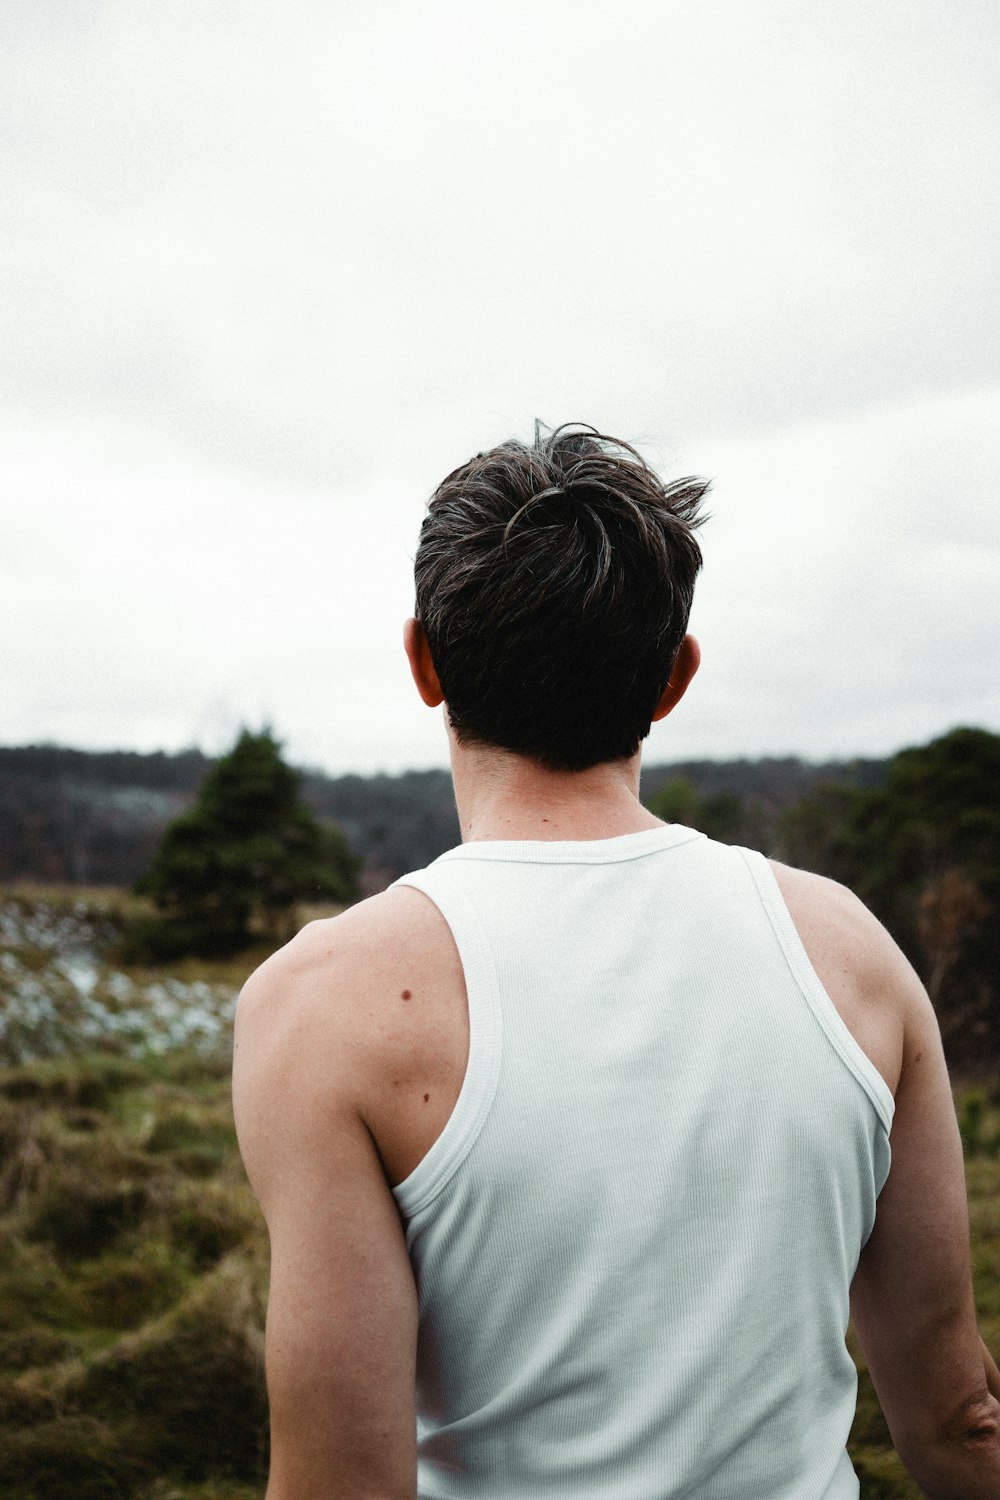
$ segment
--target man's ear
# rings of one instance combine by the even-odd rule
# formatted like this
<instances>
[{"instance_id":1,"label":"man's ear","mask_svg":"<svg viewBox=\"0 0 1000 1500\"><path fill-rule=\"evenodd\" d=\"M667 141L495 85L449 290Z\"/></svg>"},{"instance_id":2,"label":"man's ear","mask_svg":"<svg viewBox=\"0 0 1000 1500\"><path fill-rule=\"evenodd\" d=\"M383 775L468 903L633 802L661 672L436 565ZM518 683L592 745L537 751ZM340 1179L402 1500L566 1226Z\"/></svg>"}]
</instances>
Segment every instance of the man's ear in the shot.
<instances>
[{"instance_id":1,"label":"man's ear","mask_svg":"<svg viewBox=\"0 0 1000 1500\"><path fill-rule=\"evenodd\" d=\"M667 716L680 701L699 667L701 659L700 647L695 637L689 634L683 638L672 669L669 681L661 696L653 715L653 722L659 721Z\"/></svg>"},{"instance_id":2,"label":"man's ear","mask_svg":"<svg viewBox=\"0 0 1000 1500\"><path fill-rule=\"evenodd\" d=\"M433 663L425 632L417 619L411 618L404 623L404 645L412 676L422 701L429 707L436 707L444 701L437 673Z\"/></svg>"}]
</instances>

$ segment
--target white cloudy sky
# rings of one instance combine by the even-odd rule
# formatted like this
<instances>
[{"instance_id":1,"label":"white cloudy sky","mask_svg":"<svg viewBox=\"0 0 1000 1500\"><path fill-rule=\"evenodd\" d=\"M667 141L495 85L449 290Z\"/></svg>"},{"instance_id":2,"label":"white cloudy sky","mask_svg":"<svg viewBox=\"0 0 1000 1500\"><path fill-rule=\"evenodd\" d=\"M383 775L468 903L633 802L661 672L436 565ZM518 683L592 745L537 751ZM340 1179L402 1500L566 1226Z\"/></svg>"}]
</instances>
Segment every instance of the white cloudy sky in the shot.
<instances>
[{"instance_id":1,"label":"white cloudy sky","mask_svg":"<svg viewBox=\"0 0 1000 1500\"><path fill-rule=\"evenodd\" d=\"M545 421L584 420L640 443L666 472L706 472L715 483L695 618L705 665L682 710L653 732L653 756L884 753L966 722L1000 730L1000 306L997 245L1000 180L1000 10L993 0L604 0L3 0L0 28L0 743L221 749L240 722L271 719L295 758L342 771L444 763L442 725L412 696L398 644L422 503L439 478L472 451Z\"/></svg>"}]
</instances>

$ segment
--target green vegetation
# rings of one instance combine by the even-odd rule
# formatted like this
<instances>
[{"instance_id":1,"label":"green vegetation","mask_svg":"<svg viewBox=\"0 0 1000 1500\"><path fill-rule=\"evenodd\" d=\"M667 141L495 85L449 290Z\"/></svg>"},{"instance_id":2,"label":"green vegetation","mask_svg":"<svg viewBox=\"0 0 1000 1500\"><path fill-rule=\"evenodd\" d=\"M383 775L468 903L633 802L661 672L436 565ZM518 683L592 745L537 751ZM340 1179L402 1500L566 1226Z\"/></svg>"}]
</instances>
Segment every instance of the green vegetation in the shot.
<instances>
[{"instance_id":1,"label":"green vegetation","mask_svg":"<svg viewBox=\"0 0 1000 1500\"><path fill-rule=\"evenodd\" d=\"M857 892L889 928L918 969L936 1006L952 1065L966 1073L984 1064L993 1069L1000 1058L1000 924L994 918L1000 898L1000 737L977 729L958 729L928 745L902 751L891 760L884 788L854 795L831 849L834 872Z\"/></svg>"},{"instance_id":2,"label":"green vegetation","mask_svg":"<svg viewBox=\"0 0 1000 1500\"><path fill-rule=\"evenodd\" d=\"M341 835L317 822L299 800L303 784L269 734L245 736L209 773L197 801L168 828L147 885L159 914L123 893L21 889L0 896L0 1494L20 1500L260 1500L268 1456L261 1350L268 1250L237 1153L227 1087L235 995L251 967L294 925L306 899L348 900L355 892L356 866ZM1000 930L994 918L1000 894L1000 736L959 729L930 745L900 753L885 768L861 762L841 781L808 774L799 762L746 763L727 783L724 768L678 767L647 790L655 812L725 840L749 844L847 882L868 900L914 959L934 999L960 1088L957 1109L967 1163L977 1304L986 1343L1000 1351ZM852 1450L865 1500L915 1500L919 1493L893 1452L874 1391L862 1366ZM426 782L392 781L409 810L407 865L417 865L439 851L418 841L452 842L436 772ZM372 823L362 778L342 778L340 788L388 870L395 811L383 809L384 830ZM173 958L168 968L135 961L141 945L122 943L124 927L141 931L145 956L205 950L217 958Z\"/></svg>"},{"instance_id":3,"label":"green vegetation","mask_svg":"<svg viewBox=\"0 0 1000 1500\"><path fill-rule=\"evenodd\" d=\"M756 763L757 790L744 793L708 781L702 790L691 775L672 774L647 793L646 806L666 821L687 824L717 839L756 848L783 861L832 877L853 889L886 925L920 973L937 1011L950 1065L960 1076L995 1078L1000 1061L1000 924L994 919L1000 900L1000 737L981 729L959 728L923 747L908 748L891 758L875 785L872 763L861 763L853 781L818 778L794 799L777 806L764 773L769 763Z\"/></svg>"},{"instance_id":4,"label":"green vegetation","mask_svg":"<svg viewBox=\"0 0 1000 1500\"><path fill-rule=\"evenodd\" d=\"M168 821L193 802L199 787L214 762L193 749L182 753L90 752L46 745L0 749L0 881L131 887L148 866ZM402 872L423 867L460 839L450 775L442 769L330 777L317 769L303 771L302 798L319 818L336 822L364 862L366 890L380 889ZM885 782L885 761L855 759L815 765L791 756L753 760L697 761L643 767L641 792L646 800L670 777L686 778L703 798L726 791L739 797L762 833L762 846L773 852L781 812L821 783L874 788Z\"/></svg>"},{"instance_id":5,"label":"green vegetation","mask_svg":"<svg viewBox=\"0 0 1000 1500\"><path fill-rule=\"evenodd\" d=\"M724 789L701 794L688 776L675 775L663 783L648 798L647 807L663 821L692 827L717 840L763 850L769 843L769 822L761 804L731 789Z\"/></svg>"},{"instance_id":6,"label":"green vegetation","mask_svg":"<svg viewBox=\"0 0 1000 1500\"><path fill-rule=\"evenodd\" d=\"M232 751L217 761L202 784L196 803L168 826L151 865L137 888L152 898L159 915L132 924L131 950L160 961L188 954L217 958L238 953L263 934L278 943L294 934L296 905L306 900L348 903L358 896L358 863L338 827L320 823L300 798L301 776L281 759L279 744L267 730L257 734L244 730Z\"/></svg>"},{"instance_id":7,"label":"green vegetation","mask_svg":"<svg viewBox=\"0 0 1000 1500\"><path fill-rule=\"evenodd\" d=\"M110 915L73 899L32 899L0 899L0 949L16 959L16 968L0 969L8 1006L0 1014L0 1172L0 1492L8 1500L261 1500L267 1470L267 1419L261 1370L267 1263L266 1239L238 1158L229 1102L229 1024L233 1000L250 964L186 964L158 973L111 968L103 954L115 936ZM1000 1349L1000 1089L978 1086L960 1091L959 1116L967 1157L977 1301L986 1342ZM895 1456L870 1381L862 1370L852 1449L866 1500L915 1500L919 1493ZM65 970L88 956L91 967L74 971L93 1003L83 1014L74 1005ZM198 1028L181 1025L187 1006L203 1014ZM93 1023L89 1035L79 1035L81 1014ZM10 1009L21 1011L22 1025L10 1027Z\"/></svg>"},{"instance_id":8,"label":"green vegetation","mask_svg":"<svg viewBox=\"0 0 1000 1500\"><path fill-rule=\"evenodd\" d=\"M266 1274L266 1239L237 1154L229 1100L230 1026L235 997L252 960L226 965L187 962L170 971L127 970L110 962L119 933L113 911L74 898L0 897L0 1260L0 1491L7 1500L250 1500L262 1493L267 1441L261 1358Z\"/></svg>"},{"instance_id":9,"label":"green vegetation","mask_svg":"<svg viewBox=\"0 0 1000 1500\"><path fill-rule=\"evenodd\" d=\"M133 1496L156 1500L260 1500L266 1471L267 1432L261 1360L266 1272L265 1239L236 1154L224 1062L181 1056L140 1065L98 1054L66 1064L38 1063L8 1072L0 1085L0 1489L13 1500L70 1500ZM971 1107L980 1128L968 1162L978 1300L984 1333L995 1348L1000 1340L1000 1112L994 1097ZM870 1500L919 1496L892 1450L871 1384L863 1373L851 1450Z\"/></svg>"},{"instance_id":10,"label":"green vegetation","mask_svg":"<svg viewBox=\"0 0 1000 1500\"><path fill-rule=\"evenodd\" d=\"M101 1052L67 1062L41 1061L10 1070L0 1078L0 1488L10 1500L68 1500L125 1496L230 1500L260 1494L266 1463L266 1415L261 1360L267 1245L237 1154L229 1104L227 1059L179 1054L139 1063Z\"/></svg>"}]
</instances>

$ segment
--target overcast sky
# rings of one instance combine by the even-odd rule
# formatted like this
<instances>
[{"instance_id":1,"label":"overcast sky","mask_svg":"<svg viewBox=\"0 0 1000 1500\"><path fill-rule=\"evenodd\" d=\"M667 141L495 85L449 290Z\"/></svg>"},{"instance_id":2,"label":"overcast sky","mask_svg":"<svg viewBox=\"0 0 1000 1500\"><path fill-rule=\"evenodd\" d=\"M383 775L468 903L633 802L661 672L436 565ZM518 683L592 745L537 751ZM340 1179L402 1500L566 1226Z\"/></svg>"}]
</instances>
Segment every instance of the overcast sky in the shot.
<instances>
[{"instance_id":1,"label":"overcast sky","mask_svg":"<svg viewBox=\"0 0 1000 1500\"><path fill-rule=\"evenodd\" d=\"M545 421L583 420L638 443L665 473L698 472L714 479L694 620L705 664L685 703L649 740L652 759L795 753L815 757L887 753L966 722L1000 731L1000 276L1000 9L993 0L654 0L437 0L2 0L0 37L0 743L221 750L243 722L271 720L293 758L339 772L445 763L441 718L416 700L399 646L422 507L438 479L474 451Z\"/></svg>"}]
</instances>

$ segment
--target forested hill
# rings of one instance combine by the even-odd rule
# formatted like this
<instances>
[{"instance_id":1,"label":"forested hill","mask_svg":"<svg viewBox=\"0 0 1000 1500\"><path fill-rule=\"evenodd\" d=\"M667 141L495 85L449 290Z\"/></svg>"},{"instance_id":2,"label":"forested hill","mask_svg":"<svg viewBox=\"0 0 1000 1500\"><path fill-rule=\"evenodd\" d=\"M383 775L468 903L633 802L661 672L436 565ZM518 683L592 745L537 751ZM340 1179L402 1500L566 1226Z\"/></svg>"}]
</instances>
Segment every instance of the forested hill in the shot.
<instances>
[{"instance_id":1,"label":"forested hill","mask_svg":"<svg viewBox=\"0 0 1000 1500\"><path fill-rule=\"evenodd\" d=\"M664 820L688 824L717 839L756 848L847 884L873 909L917 967L937 1008L950 1061L967 1070L1000 1060L1000 822L1000 736L982 729L957 728L926 745L903 749L886 762L870 760L810 764L797 758L690 762L648 767L642 782L643 801ZM146 870L168 822L191 803L212 762L194 750L178 754L99 753L44 746L0 750L0 884L23 881L128 887ZM339 824L363 862L362 891L382 890L397 874L426 864L459 838L448 772L432 770L386 775L332 777L304 770L302 789L315 814Z\"/></svg>"},{"instance_id":2,"label":"forested hill","mask_svg":"<svg viewBox=\"0 0 1000 1500\"><path fill-rule=\"evenodd\" d=\"M0 881L28 880L126 886L133 884L147 864L167 822L190 803L212 760L194 749L178 753L96 752L45 745L0 749ZM407 869L419 868L459 840L449 774L443 770L333 777L309 769L303 773L305 798L319 815L339 823L365 864L367 889L376 889ZM887 763L873 759L812 764L796 758L723 761L699 761L651 766L643 772L642 789L645 801L668 785L678 801L678 817L692 796L716 823L718 836L771 848L780 814L818 784L829 782L869 787L883 782Z\"/></svg>"}]
</instances>

